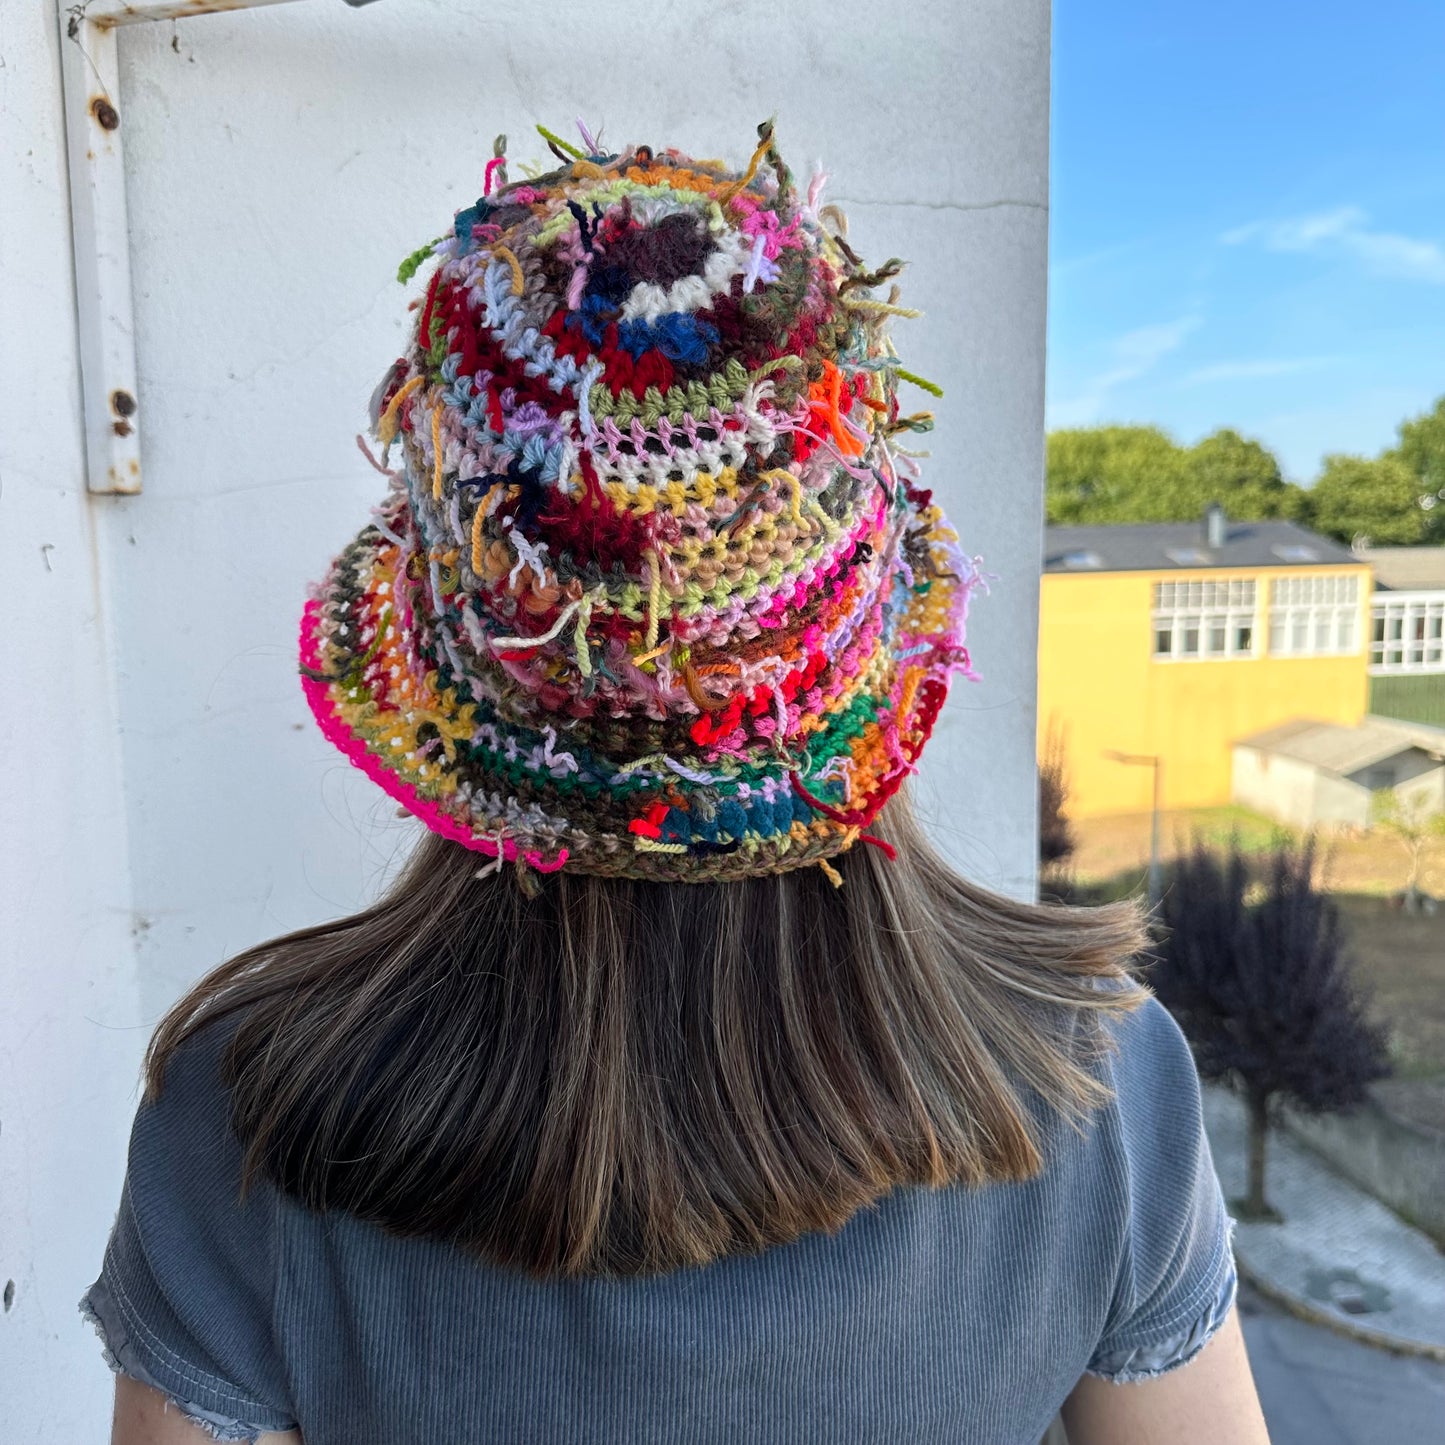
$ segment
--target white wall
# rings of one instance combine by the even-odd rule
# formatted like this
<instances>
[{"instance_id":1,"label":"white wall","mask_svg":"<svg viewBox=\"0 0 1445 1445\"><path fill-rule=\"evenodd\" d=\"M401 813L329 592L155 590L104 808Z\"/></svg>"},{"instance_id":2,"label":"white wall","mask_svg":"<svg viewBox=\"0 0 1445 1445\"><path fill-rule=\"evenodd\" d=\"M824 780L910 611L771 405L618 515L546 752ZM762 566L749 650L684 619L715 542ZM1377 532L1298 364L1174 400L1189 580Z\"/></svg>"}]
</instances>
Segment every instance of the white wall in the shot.
<instances>
[{"instance_id":1,"label":"white wall","mask_svg":"<svg viewBox=\"0 0 1445 1445\"><path fill-rule=\"evenodd\" d=\"M1257 810L1293 826L1305 829L1321 819L1319 789L1322 774L1308 763L1241 744L1235 744L1232 751L1232 801Z\"/></svg>"},{"instance_id":2,"label":"white wall","mask_svg":"<svg viewBox=\"0 0 1445 1445\"><path fill-rule=\"evenodd\" d=\"M115 1207L138 1059L146 1038L137 1001L114 669L109 555L99 538L109 508L84 494L64 147L54 7L0 0L0 551L0 582L8 605L0 642L0 941L0 1293L0 1434L6 1445L102 1440L111 1384L74 1306L94 1275Z\"/></svg>"},{"instance_id":3,"label":"white wall","mask_svg":"<svg viewBox=\"0 0 1445 1445\"><path fill-rule=\"evenodd\" d=\"M122 115L129 171L145 479L142 496L87 502L81 488L55 34L42 5L2 0L5 16L0 91L0 194L22 198L4 231L6 318L0 334L7 425L0 439L0 546L27 621L4 636L25 708L6 708L8 804L3 988L10 1036L0 1056L0 1279L16 1277L15 1307L0 1318L0 1439L22 1441L100 1439L104 1370L72 1303L95 1270L119 1184L124 1125L145 1030L187 982L234 950L278 931L353 907L411 835L392 808L313 731L295 680L292 639L303 591L380 495L353 444L372 385L400 347L406 295L392 280L396 263L475 197L494 134L509 134L513 162L545 154L533 123L571 133L578 112L615 144L634 139L745 160L760 120L776 112L783 153L804 173L822 156L864 256L910 258L904 299L928 312L896 333L909 367L945 385L929 478L998 583L976 606L970 639L984 684L958 684L924 768L939 831L958 864L983 883L1031 897L1035 858L1034 665L1040 544L1047 175L1048 0L965 0L898 7L880 34L865 35L833 3L611 4L559 8L386 0L358 12L325 0L135 28L122 34Z\"/></svg>"}]
</instances>

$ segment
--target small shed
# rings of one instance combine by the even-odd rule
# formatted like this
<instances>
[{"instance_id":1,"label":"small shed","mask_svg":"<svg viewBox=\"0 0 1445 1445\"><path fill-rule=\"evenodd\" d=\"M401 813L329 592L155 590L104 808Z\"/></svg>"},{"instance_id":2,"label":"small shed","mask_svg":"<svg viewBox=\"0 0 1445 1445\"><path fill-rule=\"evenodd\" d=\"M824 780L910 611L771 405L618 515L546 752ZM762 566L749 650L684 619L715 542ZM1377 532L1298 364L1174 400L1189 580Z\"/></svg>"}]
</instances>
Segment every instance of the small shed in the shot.
<instances>
[{"instance_id":1,"label":"small shed","mask_svg":"<svg viewBox=\"0 0 1445 1445\"><path fill-rule=\"evenodd\" d=\"M1323 822L1368 826L1375 795L1396 787L1404 804L1431 812L1445 810L1445 730L1369 714L1355 727L1308 718L1297 718L1235 740L1232 751L1232 800L1290 824L1306 828Z\"/></svg>"}]
</instances>

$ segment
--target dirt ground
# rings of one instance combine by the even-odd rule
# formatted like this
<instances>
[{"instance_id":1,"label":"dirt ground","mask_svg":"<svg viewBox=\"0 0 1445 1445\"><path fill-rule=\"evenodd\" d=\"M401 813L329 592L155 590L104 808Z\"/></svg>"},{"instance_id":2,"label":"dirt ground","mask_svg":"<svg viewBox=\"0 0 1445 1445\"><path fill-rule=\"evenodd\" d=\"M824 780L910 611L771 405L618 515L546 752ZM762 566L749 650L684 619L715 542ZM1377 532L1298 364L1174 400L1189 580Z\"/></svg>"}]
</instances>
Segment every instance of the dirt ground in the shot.
<instances>
[{"instance_id":1,"label":"dirt ground","mask_svg":"<svg viewBox=\"0 0 1445 1445\"><path fill-rule=\"evenodd\" d=\"M1321 883L1331 891L1386 896L1404 887L1410 862L1404 844L1383 835L1361 832L1320 835ZM1079 881L1097 883L1135 873L1142 883L1148 866L1150 819L1146 812L1088 819L1072 824L1078 842L1072 862ZM1247 853L1267 850L1277 836L1299 836L1265 816L1236 806L1162 812L1160 820L1160 852L1166 860L1186 848L1195 833L1207 842L1223 845L1234 833ZM1421 882L1425 891L1445 899L1445 841L1435 839L1427 849Z\"/></svg>"},{"instance_id":2,"label":"dirt ground","mask_svg":"<svg viewBox=\"0 0 1445 1445\"><path fill-rule=\"evenodd\" d=\"M1397 903L1408 874L1408 855L1402 843L1382 835L1321 835L1317 857L1320 883L1336 897L1350 934L1359 982L1370 998L1372 1013L1387 1025L1395 1077L1378 1087L1383 1102L1400 1114L1445 1130L1445 839L1429 845L1421 882L1426 893L1442 900L1435 914L1406 914ZM1075 822L1077 844L1072 863L1073 879L1081 894L1106 898L1143 890L1146 882L1150 825L1149 814L1126 814ZM1164 813L1160 825L1161 855L1166 861L1186 847L1193 834L1222 847L1233 833L1247 852L1264 852L1282 832L1272 820L1240 807L1224 807Z\"/></svg>"}]
</instances>

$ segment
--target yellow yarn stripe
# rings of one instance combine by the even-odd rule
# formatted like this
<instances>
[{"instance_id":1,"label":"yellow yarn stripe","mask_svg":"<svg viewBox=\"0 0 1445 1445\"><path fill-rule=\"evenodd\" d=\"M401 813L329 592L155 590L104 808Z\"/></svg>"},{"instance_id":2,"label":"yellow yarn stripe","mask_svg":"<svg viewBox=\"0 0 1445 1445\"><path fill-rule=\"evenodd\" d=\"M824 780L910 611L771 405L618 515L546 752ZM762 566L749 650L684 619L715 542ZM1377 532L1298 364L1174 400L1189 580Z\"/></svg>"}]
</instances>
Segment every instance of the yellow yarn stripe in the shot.
<instances>
[{"instance_id":1,"label":"yellow yarn stripe","mask_svg":"<svg viewBox=\"0 0 1445 1445\"><path fill-rule=\"evenodd\" d=\"M440 501L442 496L443 472L443 465L441 435L441 410L439 406L433 409L431 416L431 431L434 454L433 483L432 493L434 501Z\"/></svg>"},{"instance_id":2,"label":"yellow yarn stripe","mask_svg":"<svg viewBox=\"0 0 1445 1445\"><path fill-rule=\"evenodd\" d=\"M593 604L593 594L587 593L581 600L574 633L574 651L579 671L584 678L591 676L593 670L591 656L586 635Z\"/></svg>"},{"instance_id":3,"label":"yellow yarn stripe","mask_svg":"<svg viewBox=\"0 0 1445 1445\"><path fill-rule=\"evenodd\" d=\"M385 446L393 440L399 424L397 418L400 407L407 398L425 383L425 376L417 375L409 379L394 395L379 419L377 429L378 440Z\"/></svg>"},{"instance_id":4,"label":"yellow yarn stripe","mask_svg":"<svg viewBox=\"0 0 1445 1445\"><path fill-rule=\"evenodd\" d=\"M649 649L656 647L658 636L662 586L660 561L656 551L652 550L647 553L647 558L650 574L648 621L645 637L645 646Z\"/></svg>"},{"instance_id":5,"label":"yellow yarn stripe","mask_svg":"<svg viewBox=\"0 0 1445 1445\"><path fill-rule=\"evenodd\" d=\"M479 504L473 517L471 543L471 558L473 572L480 578L483 574L482 532L483 532L484 510Z\"/></svg>"},{"instance_id":6,"label":"yellow yarn stripe","mask_svg":"<svg viewBox=\"0 0 1445 1445\"><path fill-rule=\"evenodd\" d=\"M758 169L771 144L771 134L767 139L762 140L752 155L749 165L744 173L738 180L723 188L718 194L723 201L729 200L749 185L756 175Z\"/></svg>"},{"instance_id":7,"label":"yellow yarn stripe","mask_svg":"<svg viewBox=\"0 0 1445 1445\"><path fill-rule=\"evenodd\" d=\"M490 249L492 255L503 260L509 265L512 275L512 294L517 297L524 295L525 285L524 275L520 262L514 252L507 246L500 244L493 244Z\"/></svg>"}]
</instances>

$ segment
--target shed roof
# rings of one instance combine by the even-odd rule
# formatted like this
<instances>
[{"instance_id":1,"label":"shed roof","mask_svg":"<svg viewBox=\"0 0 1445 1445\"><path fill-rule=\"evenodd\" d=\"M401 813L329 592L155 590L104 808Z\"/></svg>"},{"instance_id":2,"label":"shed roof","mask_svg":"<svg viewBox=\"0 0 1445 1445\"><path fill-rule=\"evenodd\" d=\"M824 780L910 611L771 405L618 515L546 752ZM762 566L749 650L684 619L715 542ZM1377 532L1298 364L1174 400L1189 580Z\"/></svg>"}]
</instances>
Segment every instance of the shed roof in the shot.
<instances>
[{"instance_id":1,"label":"shed roof","mask_svg":"<svg viewBox=\"0 0 1445 1445\"><path fill-rule=\"evenodd\" d=\"M1352 727L1310 718L1297 718L1234 740L1236 745L1303 762L1343 776L1414 747L1445 759L1445 729L1368 714L1359 725Z\"/></svg>"},{"instance_id":2,"label":"shed roof","mask_svg":"<svg viewBox=\"0 0 1445 1445\"><path fill-rule=\"evenodd\" d=\"M1224 544L1218 548L1209 548L1203 522L1069 525L1052 525L1045 528L1043 567L1044 572L1135 571L1159 571L1207 568L1234 568L1363 564L1365 559L1331 539L1284 520L1246 521L1227 521Z\"/></svg>"},{"instance_id":3,"label":"shed roof","mask_svg":"<svg viewBox=\"0 0 1445 1445\"><path fill-rule=\"evenodd\" d=\"M1358 552L1359 559L1370 563L1374 570L1377 588L1385 590L1445 589L1445 545L1424 546L1361 547Z\"/></svg>"}]
</instances>

